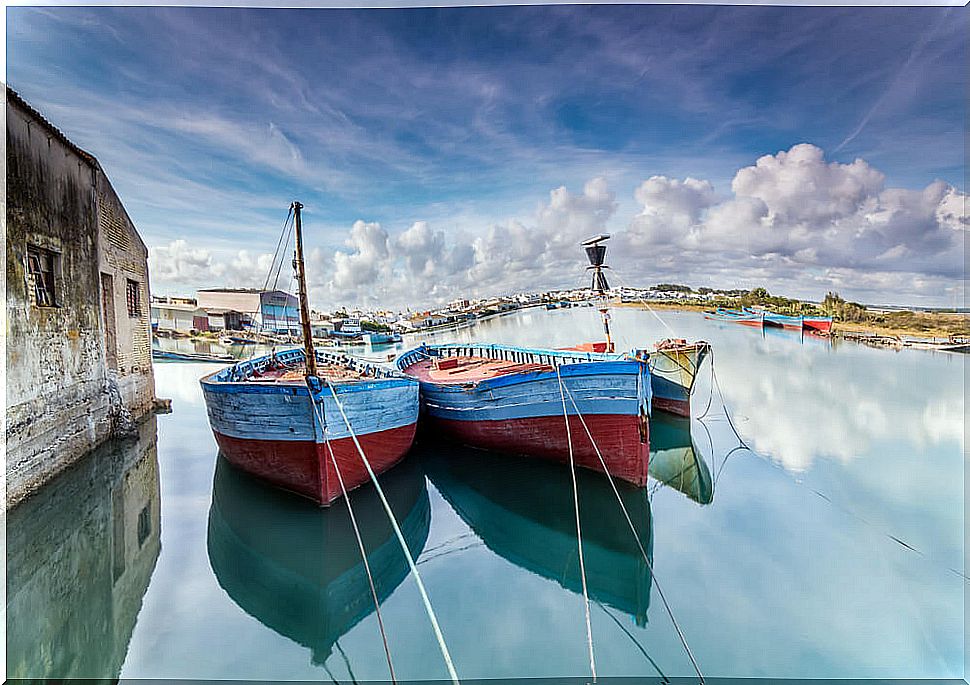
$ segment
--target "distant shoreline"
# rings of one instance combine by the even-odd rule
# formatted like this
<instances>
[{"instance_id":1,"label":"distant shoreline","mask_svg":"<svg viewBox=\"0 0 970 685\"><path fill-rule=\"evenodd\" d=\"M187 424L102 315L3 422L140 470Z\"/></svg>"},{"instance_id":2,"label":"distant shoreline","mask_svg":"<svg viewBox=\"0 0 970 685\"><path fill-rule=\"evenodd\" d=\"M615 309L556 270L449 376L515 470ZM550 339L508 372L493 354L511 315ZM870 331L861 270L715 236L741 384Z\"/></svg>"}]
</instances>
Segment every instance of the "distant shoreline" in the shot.
<instances>
[{"instance_id":1,"label":"distant shoreline","mask_svg":"<svg viewBox=\"0 0 970 685\"><path fill-rule=\"evenodd\" d=\"M833 332L836 336L847 333L862 334L899 338L910 337L928 340L943 338L947 339L951 336L970 337L970 315L964 313L922 312L905 312L893 312L885 318L901 320L899 323L891 321L885 322L874 321L860 322L849 322L837 321L833 322ZM649 308L660 310L702 312L711 311L716 305L685 304L666 302L648 302ZM616 303L610 306L621 308L648 309L643 303Z\"/></svg>"}]
</instances>

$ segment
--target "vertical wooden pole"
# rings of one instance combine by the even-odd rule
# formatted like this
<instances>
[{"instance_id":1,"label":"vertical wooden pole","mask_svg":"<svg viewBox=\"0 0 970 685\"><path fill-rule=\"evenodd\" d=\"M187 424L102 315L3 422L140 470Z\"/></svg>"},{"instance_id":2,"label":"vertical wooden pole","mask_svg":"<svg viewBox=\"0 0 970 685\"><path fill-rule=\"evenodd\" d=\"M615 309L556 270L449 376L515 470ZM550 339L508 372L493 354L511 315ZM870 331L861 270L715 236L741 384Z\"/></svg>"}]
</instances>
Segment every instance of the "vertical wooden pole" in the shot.
<instances>
[{"instance_id":1,"label":"vertical wooden pole","mask_svg":"<svg viewBox=\"0 0 970 685\"><path fill-rule=\"evenodd\" d=\"M299 300L303 335L306 358L306 376L317 376L317 369L313 343L309 312L303 248L301 210L303 206L300 202L294 201L292 205L294 214L296 235L296 267L299 290Z\"/></svg>"}]
</instances>

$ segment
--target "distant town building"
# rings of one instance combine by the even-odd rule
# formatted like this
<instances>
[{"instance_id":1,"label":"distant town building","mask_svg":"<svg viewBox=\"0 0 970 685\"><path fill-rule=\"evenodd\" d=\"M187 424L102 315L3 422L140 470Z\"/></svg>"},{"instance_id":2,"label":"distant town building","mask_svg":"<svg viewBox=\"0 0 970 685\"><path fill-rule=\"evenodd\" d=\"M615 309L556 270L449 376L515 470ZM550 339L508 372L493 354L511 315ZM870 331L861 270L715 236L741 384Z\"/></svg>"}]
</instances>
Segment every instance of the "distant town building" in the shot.
<instances>
[{"instance_id":1,"label":"distant town building","mask_svg":"<svg viewBox=\"0 0 970 685\"><path fill-rule=\"evenodd\" d=\"M211 288L197 291L197 301L199 306L208 310L233 311L238 312L252 321L254 326L260 331L291 335L300 335L299 301L296 296L281 290L266 290L243 288Z\"/></svg>"},{"instance_id":2,"label":"distant town building","mask_svg":"<svg viewBox=\"0 0 970 685\"><path fill-rule=\"evenodd\" d=\"M204 332L209 330L208 317L208 311L194 304L175 303L171 304L163 303L153 303L150 310L151 324L153 329L160 331L187 333L194 331Z\"/></svg>"},{"instance_id":3,"label":"distant town building","mask_svg":"<svg viewBox=\"0 0 970 685\"><path fill-rule=\"evenodd\" d=\"M6 89L7 175L6 308L6 475L8 508L110 436L132 431L134 421L154 408L154 380L152 375L147 250L97 159L79 148L10 88Z\"/></svg>"}]
</instances>

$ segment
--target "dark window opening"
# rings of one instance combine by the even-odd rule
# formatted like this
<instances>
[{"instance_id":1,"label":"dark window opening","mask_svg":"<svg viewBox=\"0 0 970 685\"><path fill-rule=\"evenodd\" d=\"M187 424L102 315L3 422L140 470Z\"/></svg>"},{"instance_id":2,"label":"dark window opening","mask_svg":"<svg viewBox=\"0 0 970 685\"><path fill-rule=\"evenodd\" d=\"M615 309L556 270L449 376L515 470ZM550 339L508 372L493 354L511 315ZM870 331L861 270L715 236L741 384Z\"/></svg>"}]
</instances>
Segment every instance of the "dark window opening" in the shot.
<instances>
[{"instance_id":1,"label":"dark window opening","mask_svg":"<svg viewBox=\"0 0 970 685\"><path fill-rule=\"evenodd\" d=\"M128 313L130 317L137 317L141 315L140 289L137 281L129 279L127 281L126 297Z\"/></svg>"},{"instance_id":2,"label":"dark window opening","mask_svg":"<svg viewBox=\"0 0 970 685\"><path fill-rule=\"evenodd\" d=\"M55 279L58 263L58 254L50 250L34 246L27 245L27 268L28 288L33 291L34 305L42 307L53 307L57 306Z\"/></svg>"},{"instance_id":3,"label":"dark window opening","mask_svg":"<svg viewBox=\"0 0 970 685\"><path fill-rule=\"evenodd\" d=\"M151 531L151 513L149 507L146 505L141 511L138 518L137 531L137 536L139 547L143 545L145 541L148 537Z\"/></svg>"}]
</instances>

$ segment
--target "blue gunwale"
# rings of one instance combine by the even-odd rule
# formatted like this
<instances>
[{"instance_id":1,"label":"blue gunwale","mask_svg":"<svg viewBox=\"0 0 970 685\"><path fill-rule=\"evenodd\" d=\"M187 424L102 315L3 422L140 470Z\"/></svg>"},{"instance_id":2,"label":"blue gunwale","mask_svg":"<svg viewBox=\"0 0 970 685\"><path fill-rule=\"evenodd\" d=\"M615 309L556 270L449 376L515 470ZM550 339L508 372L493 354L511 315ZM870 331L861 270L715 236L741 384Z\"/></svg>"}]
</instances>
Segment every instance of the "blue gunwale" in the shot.
<instances>
[{"instance_id":1,"label":"blue gunwale","mask_svg":"<svg viewBox=\"0 0 970 685\"><path fill-rule=\"evenodd\" d=\"M309 390L305 384L289 383L253 382L249 380L253 373L267 367L272 361L297 364L304 361L305 355L303 348L294 348L238 363L203 377L200 382L206 391L216 393L278 394L309 395ZM375 378L363 381L337 382L332 384L339 394L368 391L373 389L417 384L416 380L392 368L363 360L345 354L315 349L315 355L318 362L344 365L359 371L366 371L374 374ZM324 387L316 396L329 395L329 391Z\"/></svg>"}]
</instances>

